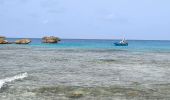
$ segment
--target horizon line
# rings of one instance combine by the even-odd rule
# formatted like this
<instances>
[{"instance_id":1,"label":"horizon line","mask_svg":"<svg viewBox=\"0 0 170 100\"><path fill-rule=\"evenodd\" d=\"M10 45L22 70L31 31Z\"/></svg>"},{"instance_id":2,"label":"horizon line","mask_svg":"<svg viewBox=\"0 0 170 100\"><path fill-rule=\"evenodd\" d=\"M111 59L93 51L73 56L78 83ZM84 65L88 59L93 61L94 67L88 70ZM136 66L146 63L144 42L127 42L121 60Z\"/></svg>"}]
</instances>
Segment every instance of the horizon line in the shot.
<instances>
[{"instance_id":1,"label":"horizon line","mask_svg":"<svg viewBox=\"0 0 170 100\"><path fill-rule=\"evenodd\" d=\"M120 38L113 38L115 39L107 38L59 38L62 39L69 39L82 40L123 40ZM129 39L128 38L125 40L144 40L148 41L146 40L151 41L170 41L170 40L166 39L131 39L133 38ZM6 37L7 39L11 39L9 38L13 39L17 38L15 39L19 38L18 39L22 38L35 39L43 39L39 37Z\"/></svg>"}]
</instances>

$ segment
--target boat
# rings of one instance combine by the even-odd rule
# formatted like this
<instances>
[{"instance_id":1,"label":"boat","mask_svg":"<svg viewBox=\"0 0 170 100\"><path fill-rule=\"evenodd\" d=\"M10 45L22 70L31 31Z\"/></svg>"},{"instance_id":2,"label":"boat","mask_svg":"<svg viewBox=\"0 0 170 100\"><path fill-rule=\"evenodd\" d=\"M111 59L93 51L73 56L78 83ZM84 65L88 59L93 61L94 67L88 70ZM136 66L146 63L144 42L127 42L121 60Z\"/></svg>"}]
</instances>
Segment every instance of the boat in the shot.
<instances>
[{"instance_id":1,"label":"boat","mask_svg":"<svg viewBox=\"0 0 170 100\"><path fill-rule=\"evenodd\" d=\"M117 46L128 46L128 42L124 39L126 38L124 38L119 42L114 43L116 47Z\"/></svg>"}]
</instances>

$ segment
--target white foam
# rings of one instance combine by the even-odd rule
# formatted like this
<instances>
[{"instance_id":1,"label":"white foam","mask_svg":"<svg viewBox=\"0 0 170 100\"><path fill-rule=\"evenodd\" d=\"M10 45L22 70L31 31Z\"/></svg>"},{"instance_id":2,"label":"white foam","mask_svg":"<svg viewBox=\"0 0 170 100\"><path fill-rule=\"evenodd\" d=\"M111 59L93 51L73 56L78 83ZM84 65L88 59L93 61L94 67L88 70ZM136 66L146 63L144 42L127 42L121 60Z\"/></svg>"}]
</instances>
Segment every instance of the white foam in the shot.
<instances>
[{"instance_id":1,"label":"white foam","mask_svg":"<svg viewBox=\"0 0 170 100\"><path fill-rule=\"evenodd\" d=\"M11 77L4 78L6 79L1 79L0 82L0 89L7 83L12 82L16 80L23 79L29 76L28 75L27 73L22 73L15 76Z\"/></svg>"}]
</instances>

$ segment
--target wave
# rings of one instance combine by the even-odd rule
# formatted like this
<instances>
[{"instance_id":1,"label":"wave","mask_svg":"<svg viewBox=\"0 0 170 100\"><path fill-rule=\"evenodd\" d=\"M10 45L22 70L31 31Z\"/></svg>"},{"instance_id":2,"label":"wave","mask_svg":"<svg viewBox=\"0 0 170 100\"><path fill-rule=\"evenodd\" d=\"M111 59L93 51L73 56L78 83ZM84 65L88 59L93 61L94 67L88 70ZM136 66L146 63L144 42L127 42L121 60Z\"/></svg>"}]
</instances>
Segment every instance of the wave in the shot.
<instances>
[{"instance_id":1,"label":"wave","mask_svg":"<svg viewBox=\"0 0 170 100\"><path fill-rule=\"evenodd\" d=\"M4 79L1 79L0 82L0 89L6 84L10 82L12 82L16 80L20 80L25 78L28 77L28 73L23 73L16 75L12 77L8 77Z\"/></svg>"}]
</instances>

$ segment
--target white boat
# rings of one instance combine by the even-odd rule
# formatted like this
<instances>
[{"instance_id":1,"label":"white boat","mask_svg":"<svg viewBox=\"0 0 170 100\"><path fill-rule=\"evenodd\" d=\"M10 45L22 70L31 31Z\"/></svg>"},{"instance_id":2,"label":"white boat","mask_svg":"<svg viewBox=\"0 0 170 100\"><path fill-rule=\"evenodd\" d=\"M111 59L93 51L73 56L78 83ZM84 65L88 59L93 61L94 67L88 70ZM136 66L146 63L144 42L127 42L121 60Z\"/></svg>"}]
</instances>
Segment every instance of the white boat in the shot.
<instances>
[{"instance_id":1,"label":"white boat","mask_svg":"<svg viewBox=\"0 0 170 100\"><path fill-rule=\"evenodd\" d=\"M128 46L128 43L124 37L120 42L113 43L116 45L114 46Z\"/></svg>"}]
</instances>

